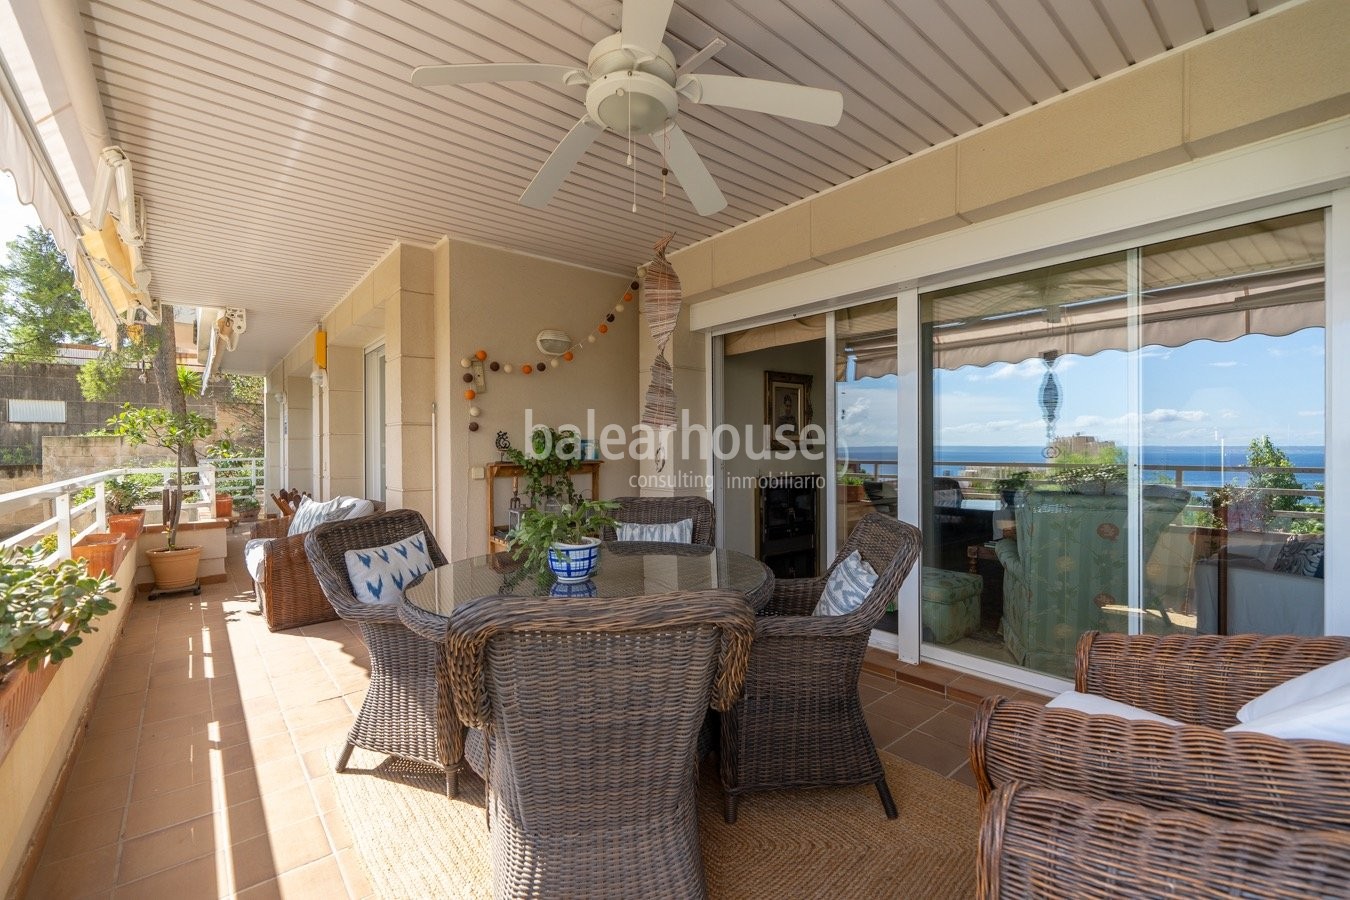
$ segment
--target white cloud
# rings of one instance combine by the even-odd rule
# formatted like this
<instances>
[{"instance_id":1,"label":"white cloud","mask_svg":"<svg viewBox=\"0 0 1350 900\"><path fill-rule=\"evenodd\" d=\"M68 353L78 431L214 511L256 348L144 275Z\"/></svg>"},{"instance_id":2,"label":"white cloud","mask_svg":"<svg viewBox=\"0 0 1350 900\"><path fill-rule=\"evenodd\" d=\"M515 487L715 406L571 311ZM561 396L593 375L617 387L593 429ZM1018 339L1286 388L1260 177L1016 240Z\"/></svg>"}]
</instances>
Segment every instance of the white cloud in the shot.
<instances>
[{"instance_id":1,"label":"white cloud","mask_svg":"<svg viewBox=\"0 0 1350 900\"><path fill-rule=\"evenodd\" d=\"M1302 410L1297 412L1296 415L1300 417L1322 417L1324 414L1324 410L1319 409L1315 410Z\"/></svg>"},{"instance_id":2,"label":"white cloud","mask_svg":"<svg viewBox=\"0 0 1350 900\"><path fill-rule=\"evenodd\" d=\"M1207 364L1211 367L1218 368L1228 368L1235 367L1239 364L1235 361L1220 361Z\"/></svg>"}]
</instances>

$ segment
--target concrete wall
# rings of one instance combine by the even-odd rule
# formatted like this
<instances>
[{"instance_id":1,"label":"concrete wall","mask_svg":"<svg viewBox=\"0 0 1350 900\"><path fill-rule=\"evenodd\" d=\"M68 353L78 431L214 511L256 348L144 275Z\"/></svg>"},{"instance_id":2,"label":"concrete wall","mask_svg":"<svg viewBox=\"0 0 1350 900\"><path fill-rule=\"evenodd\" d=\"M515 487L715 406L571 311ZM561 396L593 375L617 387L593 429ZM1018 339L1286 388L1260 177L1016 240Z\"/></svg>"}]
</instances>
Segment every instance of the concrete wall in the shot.
<instances>
[{"instance_id":1,"label":"concrete wall","mask_svg":"<svg viewBox=\"0 0 1350 900\"><path fill-rule=\"evenodd\" d=\"M639 417L640 394L636 380L638 335L646 328L633 302L622 314L614 311L631 279L452 239L437 248L437 344L439 519L438 535L452 559L479 554L487 551L486 484L470 471L500 458L493 445L497 431L506 431L515 446L525 446L527 409L533 412L533 422L554 426L575 424L586 438L598 439L605 425L618 425L629 441ZM534 343L539 330L560 329L584 344L573 359L541 374L520 375L519 366L547 360ZM517 370L511 374L487 372L487 389L471 402L464 399L461 360L479 350ZM639 493L630 483L639 466L625 455L603 463L599 491L606 498ZM593 344L585 340L612 311L617 319ZM478 431L470 432L469 406L479 407ZM588 433L587 416L593 410L596 431Z\"/></svg>"},{"instance_id":2,"label":"concrete wall","mask_svg":"<svg viewBox=\"0 0 1350 900\"><path fill-rule=\"evenodd\" d=\"M0 366L0 451L9 456L26 454L34 462L44 462L43 441L45 437L79 435L105 428L108 420L127 402L135 406L158 406L161 402L152 376L143 382L130 373L115 395L107 401L91 402L84 399L77 380L79 365L52 363L25 363L3 362ZM223 381L212 381L205 397L189 397L188 409L215 419L220 433L231 431L246 443L261 440L256 414L250 416L250 406L229 401L228 385ZM8 399L61 400L66 402L66 421L62 423L25 423L8 421Z\"/></svg>"},{"instance_id":3,"label":"concrete wall","mask_svg":"<svg viewBox=\"0 0 1350 900\"><path fill-rule=\"evenodd\" d=\"M49 802L55 802L54 789L105 666L114 649L131 602L136 554L128 554L115 577L122 591L113 597L117 609L97 621L97 631L85 637L73 656L59 665L39 704L0 766L0 797L4 797L4 814L0 816L0 885L12 885Z\"/></svg>"}]
</instances>

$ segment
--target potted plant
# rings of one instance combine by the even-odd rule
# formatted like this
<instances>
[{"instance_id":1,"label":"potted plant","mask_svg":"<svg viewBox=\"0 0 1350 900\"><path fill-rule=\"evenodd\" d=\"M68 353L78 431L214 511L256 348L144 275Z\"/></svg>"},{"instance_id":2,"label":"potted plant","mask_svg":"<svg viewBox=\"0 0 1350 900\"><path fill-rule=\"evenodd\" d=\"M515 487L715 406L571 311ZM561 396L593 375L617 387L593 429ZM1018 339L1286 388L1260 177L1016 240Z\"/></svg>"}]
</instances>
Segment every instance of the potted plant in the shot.
<instances>
[{"instance_id":1,"label":"potted plant","mask_svg":"<svg viewBox=\"0 0 1350 900\"><path fill-rule=\"evenodd\" d=\"M166 536L166 547L146 552L159 590L174 590L191 587L196 584L201 552L201 546L179 546L177 541L183 498L183 457L187 449L214 432L214 421L191 411L182 415L161 407L134 407L125 403L121 412L109 420L110 431L125 437L132 446L147 444L171 451L175 454L176 472L172 483L162 487L161 499Z\"/></svg>"},{"instance_id":2,"label":"potted plant","mask_svg":"<svg viewBox=\"0 0 1350 900\"><path fill-rule=\"evenodd\" d=\"M47 554L41 547L0 549L0 682L25 663L30 670L36 670L43 659L56 663L71 656L82 640L81 635L94 631L92 620L116 609L108 596L120 589L110 577L90 577L80 560L70 559L48 566L41 562Z\"/></svg>"},{"instance_id":3,"label":"potted plant","mask_svg":"<svg viewBox=\"0 0 1350 900\"><path fill-rule=\"evenodd\" d=\"M233 503L234 507L238 509L241 520L246 521L255 521L258 517L260 508L260 504L256 496L250 494L234 498Z\"/></svg>"},{"instance_id":4,"label":"potted plant","mask_svg":"<svg viewBox=\"0 0 1350 900\"><path fill-rule=\"evenodd\" d=\"M838 476L838 483L844 490L846 502L860 502L866 499L864 485L866 480L864 475L860 473L846 470L842 470Z\"/></svg>"},{"instance_id":5,"label":"potted plant","mask_svg":"<svg viewBox=\"0 0 1350 900\"><path fill-rule=\"evenodd\" d=\"M616 522L610 514L619 505L612 501L574 499L560 504L557 510L535 507L524 510L519 523L507 536L513 558L523 560L525 569L541 574L546 570L552 572L557 581L565 584L582 582L591 577L598 561L599 537L603 529L616 527Z\"/></svg>"},{"instance_id":6,"label":"potted plant","mask_svg":"<svg viewBox=\"0 0 1350 900\"><path fill-rule=\"evenodd\" d=\"M128 541L135 543L144 529L145 510L138 507L148 500L148 492L144 484L132 476L124 476L107 480L104 491L106 518L110 533L125 535Z\"/></svg>"},{"instance_id":7,"label":"potted plant","mask_svg":"<svg viewBox=\"0 0 1350 900\"><path fill-rule=\"evenodd\" d=\"M531 507L554 507L579 500L569 473L577 469L581 460L581 443L579 435L572 431L561 432L546 426L537 426L530 435L530 447L529 451L513 448L505 451L508 460L521 468L526 480L525 492Z\"/></svg>"},{"instance_id":8,"label":"potted plant","mask_svg":"<svg viewBox=\"0 0 1350 900\"><path fill-rule=\"evenodd\" d=\"M1005 505L1011 509L1017 492L1026 490L1031 485L1032 477L1029 470L1019 470L1010 473L994 481L994 488L1000 495Z\"/></svg>"}]
</instances>

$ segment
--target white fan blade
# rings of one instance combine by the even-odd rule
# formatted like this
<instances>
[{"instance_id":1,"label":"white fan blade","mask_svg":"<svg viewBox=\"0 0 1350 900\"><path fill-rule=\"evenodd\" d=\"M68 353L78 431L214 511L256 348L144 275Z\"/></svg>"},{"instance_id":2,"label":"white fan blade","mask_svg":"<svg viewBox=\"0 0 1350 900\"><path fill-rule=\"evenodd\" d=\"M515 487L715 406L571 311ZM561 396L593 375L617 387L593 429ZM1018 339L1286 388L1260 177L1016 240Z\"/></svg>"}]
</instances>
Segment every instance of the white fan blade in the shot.
<instances>
[{"instance_id":1,"label":"white fan blade","mask_svg":"<svg viewBox=\"0 0 1350 900\"><path fill-rule=\"evenodd\" d=\"M433 65L416 67L411 74L412 84L419 87L494 82L533 81L567 84L569 74L579 71L574 67L542 64L520 63L492 63L486 64Z\"/></svg>"},{"instance_id":2,"label":"white fan blade","mask_svg":"<svg viewBox=\"0 0 1350 900\"><path fill-rule=\"evenodd\" d=\"M690 141L677 124L671 124L665 132L653 134L652 139L658 150L663 153L667 165L678 181L699 215L711 215L726 207L726 200Z\"/></svg>"},{"instance_id":3,"label":"white fan blade","mask_svg":"<svg viewBox=\"0 0 1350 900\"><path fill-rule=\"evenodd\" d=\"M623 46L627 49L635 49L643 52L643 58L653 58L662 44L674 0L623 0L621 29Z\"/></svg>"},{"instance_id":4,"label":"white fan blade","mask_svg":"<svg viewBox=\"0 0 1350 900\"><path fill-rule=\"evenodd\" d=\"M731 76L705 75L690 75L680 79L677 88L681 94L696 103L710 104L761 112L829 126L836 126L841 118L843 107L842 95L835 91L794 84Z\"/></svg>"},{"instance_id":5,"label":"white fan blade","mask_svg":"<svg viewBox=\"0 0 1350 900\"><path fill-rule=\"evenodd\" d=\"M587 116L583 116L562 140L537 173L520 198L522 204L539 209L546 206L580 158L603 131L604 127L595 122Z\"/></svg>"}]
</instances>

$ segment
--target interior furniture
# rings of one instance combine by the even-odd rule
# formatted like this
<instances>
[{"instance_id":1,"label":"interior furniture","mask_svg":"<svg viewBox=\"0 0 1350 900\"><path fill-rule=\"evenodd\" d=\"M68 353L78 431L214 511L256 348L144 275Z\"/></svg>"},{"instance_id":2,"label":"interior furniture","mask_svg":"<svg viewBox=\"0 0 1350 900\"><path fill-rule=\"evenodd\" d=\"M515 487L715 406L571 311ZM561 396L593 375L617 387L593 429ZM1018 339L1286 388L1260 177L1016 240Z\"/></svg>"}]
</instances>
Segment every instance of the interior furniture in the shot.
<instances>
[{"instance_id":1,"label":"interior furniture","mask_svg":"<svg viewBox=\"0 0 1350 900\"><path fill-rule=\"evenodd\" d=\"M1280 548L1289 543L1289 534L1236 532L1224 536L1219 552L1195 563L1193 577L1198 632L1208 634L1225 632L1232 634L1248 633L1318 635L1324 632L1325 581L1321 577L1275 570ZM1225 617L1220 616L1221 603L1225 608Z\"/></svg>"},{"instance_id":2,"label":"interior furniture","mask_svg":"<svg viewBox=\"0 0 1350 900\"><path fill-rule=\"evenodd\" d=\"M817 535L818 531L818 489L815 475L762 477L756 486L756 555L780 578L814 577L818 567Z\"/></svg>"},{"instance_id":3,"label":"interior furniture","mask_svg":"<svg viewBox=\"0 0 1350 900\"><path fill-rule=\"evenodd\" d=\"M253 578L260 609L270 631L284 630L336 619L337 614L318 582L305 549L306 533L288 534L295 516L289 515L282 518L259 519L245 548L245 564ZM371 501L370 507L381 511L384 504Z\"/></svg>"},{"instance_id":4,"label":"interior furniture","mask_svg":"<svg viewBox=\"0 0 1350 900\"><path fill-rule=\"evenodd\" d=\"M1042 898L1046 900L1113 900L1124 897L1343 897L1350 880L1350 834L1335 828L1284 828L1247 822L1235 823L1183 810L1158 810L1134 803L1095 799L1074 793L1016 782L998 787L987 807L977 855L977 896L981 898Z\"/></svg>"},{"instance_id":5,"label":"interior furniture","mask_svg":"<svg viewBox=\"0 0 1350 900\"><path fill-rule=\"evenodd\" d=\"M727 591L568 601L512 596L482 597L454 609L448 643L456 710L468 724L481 729L486 747L489 838L496 897L703 897L706 893L697 827L697 742L708 708L725 709L739 696L754 626L753 613L739 595Z\"/></svg>"},{"instance_id":6,"label":"interior furniture","mask_svg":"<svg viewBox=\"0 0 1350 900\"><path fill-rule=\"evenodd\" d=\"M1325 840L1325 830L1339 834L1332 873L1341 879L1333 895L1344 892L1350 858L1350 746L1314 740L1285 740L1258 733L1226 733L1241 706L1286 680L1350 655L1350 637L1131 635L1086 633L1076 652L1075 688L1183 722L1177 726L1132 720L991 697L980 705L971 733L971 765L984 806L981 845L986 855L1018 851L1000 831L1017 830L1015 843L1039 846L1040 860L983 859L981 885L987 896L1020 896L1016 888L1036 866L1063 866L1067 896L1176 895L1270 896L1272 892L1226 880L1230 877L1257 878L1266 866L1273 881L1309 874L1297 855L1275 851L1292 841L1301 847ZM1072 804L1056 796L1053 815L1043 803L1017 805L1005 792L998 804L990 796L1015 782L1076 797ZM1208 855L1227 842L1249 855L1246 867L1202 866ZM1090 882L1074 880L1089 868L1093 878L1127 878L1124 891L1074 892ZM1180 869L1175 889L1153 893L1145 886ZM1206 839L1174 843L1174 820ZM1296 888L1279 896L1303 895Z\"/></svg>"},{"instance_id":7,"label":"interior furniture","mask_svg":"<svg viewBox=\"0 0 1350 900\"><path fill-rule=\"evenodd\" d=\"M768 606L758 615L744 693L736 705L722 717L720 763L727 822L735 822L740 795L751 791L867 784L875 785L888 818L898 815L858 697L858 681L870 634L917 560L923 543L918 528L880 513L871 513L854 530L825 574L812 579L777 579ZM879 577L857 610L840 616L812 616L830 573L856 550Z\"/></svg>"},{"instance_id":8,"label":"interior furniture","mask_svg":"<svg viewBox=\"0 0 1350 900\"><path fill-rule=\"evenodd\" d=\"M921 589L922 639L926 642L951 644L974 632L980 625L983 580L979 575L924 566L921 569Z\"/></svg>"},{"instance_id":9,"label":"interior furniture","mask_svg":"<svg viewBox=\"0 0 1350 900\"><path fill-rule=\"evenodd\" d=\"M521 493L521 481L525 476L524 470L516 464L507 462L488 463L485 468L487 495L488 549L492 552L500 552L510 549L505 539L512 525L501 520L497 500L499 493L498 482L503 479L511 479L511 489L507 497L518 496L523 504L529 499ZM599 498L599 471L603 461L591 460L578 462L575 468L569 471L569 476L590 475L590 488L588 498L593 499Z\"/></svg>"},{"instance_id":10,"label":"interior furniture","mask_svg":"<svg viewBox=\"0 0 1350 900\"><path fill-rule=\"evenodd\" d=\"M355 597L345 560L345 552L388 545L422 532L426 537L427 553L436 566L448 563L421 514L413 510L398 509L354 520L323 523L307 533L304 546L326 597L341 618L358 624L370 658L370 684L336 767L338 772L344 772L354 746L443 768L448 797L457 794L457 774L463 759L464 729L454 716L444 649L445 624L429 620L430 638L412 631L402 622L396 603L365 603Z\"/></svg>"},{"instance_id":11,"label":"interior furniture","mask_svg":"<svg viewBox=\"0 0 1350 900\"><path fill-rule=\"evenodd\" d=\"M934 527L926 536L930 543L925 558L936 561L936 565L951 571L959 571L967 568L969 547L986 543L996 538L994 522L997 515L1005 506L997 499L966 498L962 487L956 479L936 476L933 480L932 503L932 520Z\"/></svg>"},{"instance_id":12,"label":"interior furniture","mask_svg":"<svg viewBox=\"0 0 1350 900\"><path fill-rule=\"evenodd\" d=\"M649 525L674 523L691 518L693 526L691 544L712 546L715 538L715 509L712 503L704 497L690 496L671 497L620 497L615 500L620 506L611 514L617 522ZM614 529L607 529L602 536L604 540L613 540L617 537Z\"/></svg>"},{"instance_id":13,"label":"interior furniture","mask_svg":"<svg viewBox=\"0 0 1350 900\"><path fill-rule=\"evenodd\" d=\"M866 480L863 485L865 495L875 511L892 516L896 515L898 499L896 485L894 481Z\"/></svg>"},{"instance_id":14,"label":"interior furniture","mask_svg":"<svg viewBox=\"0 0 1350 900\"><path fill-rule=\"evenodd\" d=\"M1005 570L1002 630L1005 646L1018 664L1053 675L1072 672L1074 648L1081 633L1103 627L1102 608L1128 606L1129 567L1127 524L1128 501L1122 486L1110 485L1107 492L1037 489L1018 492L1014 500L1015 534L997 541L995 551ZM1143 528L1141 540L1145 561L1162 533L1179 516L1191 497L1188 491L1161 485L1145 485L1142 490ZM1149 589L1152 583L1145 581L1144 608L1162 610L1179 606L1183 598L1164 597Z\"/></svg>"},{"instance_id":15,"label":"interior furniture","mask_svg":"<svg viewBox=\"0 0 1350 900\"><path fill-rule=\"evenodd\" d=\"M723 590L740 594L753 610L767 604L775 581L765 564L743 553L706 546L648 542L606 542L601 544L597 571L591 579L580 584L559 584L529 575L507 554L493 554L461 560L428 573L406 589L401 606L417 617L416 627L428 614L445 621L457 606L486 595L540 596L558 598L610 598L681 591Z\"/></svg>"}]
</instances>

